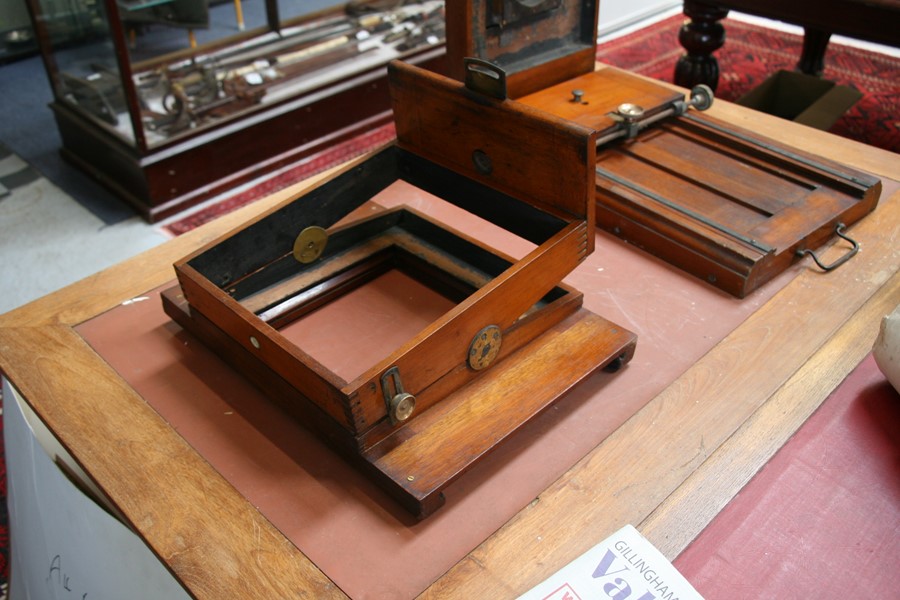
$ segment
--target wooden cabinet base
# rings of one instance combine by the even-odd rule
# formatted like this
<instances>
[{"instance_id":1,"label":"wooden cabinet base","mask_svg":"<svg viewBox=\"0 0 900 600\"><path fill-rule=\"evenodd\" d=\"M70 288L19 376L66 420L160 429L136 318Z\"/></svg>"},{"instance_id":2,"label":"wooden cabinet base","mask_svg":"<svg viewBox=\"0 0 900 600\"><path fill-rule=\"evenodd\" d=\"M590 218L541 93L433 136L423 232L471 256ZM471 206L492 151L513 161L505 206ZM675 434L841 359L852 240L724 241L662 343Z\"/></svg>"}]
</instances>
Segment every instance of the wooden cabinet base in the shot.
<instances>
[{"instance_id":1,"label":"wooden cabinet base","mask_svg":"<svg viewBox=\"0 0 900 600\"><path fill-rule=\"evenodd\" d=\"M236 365L276 404L296 418L369 477L417 518L424 518L444 504L442 490L579 383L601 369L615 370L632 358L636 341L634 334L582 308L489 370L371 448L358 453L337 439L341 434L316 404L298 392L248 350L187 305L176 285L163 293L164 309L176 322L229 362Z\"/></svg>"},{"instance_id":2,"label":"wooden cabinet base","mask_svg":"<svg viewBox=\"0 0 900 600\"><path fill-rule=\"evenodd\" d=\"M583 295L561 281L594 249L594 131L487 92L475 80L464 85L399 61L388 65L398 140L337 172L309 191L174 264L180 287L163 295L166 313L215 350L282 407L352 461L417 518L428 516L443 503L442 490L578 383L603 367L618 368L634 355L635 335L582 308ZM378 351L359 356L351 374L323 358L322 348L357 349L377 337ZM405 204L417 196L428 205L460 208L444 216L463 220L469 233ZM347 217L382 193L397 193L402 205L359 218ZM517 259L493 247L490 239L510 233L534 246ZM361 313L377 313L377 321L392 324L381 336L368 325L345 326ZM378 299L401 290L396 309L372 310ZM320 337L303 337L317 328L309 321L324 314ZM429 300L415 291L423 287L434 294ZM405 322L415 322L414 331L403 333Z\"/></svg>"}]
</instances>

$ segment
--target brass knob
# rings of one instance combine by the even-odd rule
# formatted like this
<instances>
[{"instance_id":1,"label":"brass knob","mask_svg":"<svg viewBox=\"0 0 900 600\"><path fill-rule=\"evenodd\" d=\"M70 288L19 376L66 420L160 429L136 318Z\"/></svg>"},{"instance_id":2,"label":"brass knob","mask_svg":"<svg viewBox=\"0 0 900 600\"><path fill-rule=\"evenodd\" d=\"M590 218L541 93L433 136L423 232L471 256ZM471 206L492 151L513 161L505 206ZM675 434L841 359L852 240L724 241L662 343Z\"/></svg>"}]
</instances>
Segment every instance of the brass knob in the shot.
<instances>
[{"instance_id":1,"label":"brass knob","mask_svg":"<svg viewBox=\"0 0 900 600\"><path fill-rule=\"evenodd\" d=\"M639 105L631 103L623 103L618 106L617 113L628 121L639 119L644 115L644 109Z\"/></svg>"},{"instance_id":2,"label":"brass knob","mask_svg":"<svg viewBox=\"0 0 900 600\"><path fill-rule=\"evenodd\" d=\"M393 396L390 402L390 417L393 422L402 422L408 419L414 411L416 403L415 397L411 394L403 392Z\"/></svg>"}]
</instances>

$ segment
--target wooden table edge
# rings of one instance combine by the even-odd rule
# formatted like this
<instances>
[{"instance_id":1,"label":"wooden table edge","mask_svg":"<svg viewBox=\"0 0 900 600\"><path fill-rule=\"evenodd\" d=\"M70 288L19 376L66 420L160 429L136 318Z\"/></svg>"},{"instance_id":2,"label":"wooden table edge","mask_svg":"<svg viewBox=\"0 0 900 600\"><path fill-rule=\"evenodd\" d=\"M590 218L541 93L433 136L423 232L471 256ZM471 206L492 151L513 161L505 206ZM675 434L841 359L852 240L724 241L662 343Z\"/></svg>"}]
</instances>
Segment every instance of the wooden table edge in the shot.
<instances>
[{"instance_id":1,"label":"wooden table edge","mask_svg":"<svg viewBox=\"0 0 900 600\"><path fill-rule=\"evenodd\" d=\"M538 498L422 594L423 598L465 598L477 593L499 597L520 595L627 523L645 526L654 539L666 541L664 528L674 526L676 510L688 511L697 482L689 477L708 460L713 468L734 448L728 445L716 459L713 455L744 427L750 428L753 417L770 402L782 402L781 390L794 389L808 377L806 362L822 360L818 352L835 352L850 339L840 338L845 327L859 326L855 314L866 306L886 308L886 313L900 302L898 250L892 247L892 232L878 231L887 223L900 223L900 190L883 204L881 213L860 223L857 230L866 240L870 259L864 268L875 277L869 287L857 286L853 302L832 301L838 312L815 320L821 341L806 343L810 347L786 366L787 376L773 383L771 392L749 392L741 388L742 382L720 383L738 369L716 374L723 364L746 358L745 378L755 367L762 371L782 358L750 355L746 342L758 332L777 331L786 313L810 307L819 300L810 296L817 280L839 291L857 279L854 270L824 274L808 269L797 277L546 490ZM722 389L759 398L756 406L716 446L704 446L703 431L695 441L695 451L688 443L677 455L669 456L652 437L678 436L682 433L666 422L676 415L689 413L706 400L703 393ZM674 558L712 516L707 512L671 546L663 545ZM739 481L713 490L717 506L724 506L739 489ZM760 445L747 468L755 474L771 455ZM805 401L817 407L827 394L825 387L807 388ZM871 319L865 330L872 340L881 316L864 312L860 319ZM848 372L859 362L844 356L832 378ZM786 421L781 436L786 439L798 425ZM824 255L837 257L841 250L833 245ZM654 484L667 478L670 488ZM649 441L646 451L641 452L641 440ZM644 476L628 480L628 473L638 473ZM871 349L871 342L863 350L860 358Z\"/></svg>"},{"instance_id":2,"label":"wooden table edge","mask_svg":"<svg viewBox=\"0 0 900 600\"><path fill-rule=\"evenodd\" d=\"M865 357L870 353L878 333L881 318L893 310L900 296L900 274L896 274L883 286L804 364L724 443L705 461L655 510L636 528L672 561L682 552L794 434Z\"/></svg>"},{"instance_id":3,"label":"wooden table edge","mask_svg":"<svg viewBox=\"0 0 900 600\"><path fill-rule=\"evenodd\" d=\"M3 374L41 420L126 522L194 598L258 598L258 589L270 589L273 593L300 592L296 597L323 598L345 597L321 571L236 490L86 343L74 329L65 325L47 325L35 327L0 328L0 354L4 356ZM212 576L209 565L231 565ZM304 581L304 587L290 587L296 581ZM196 524L206 524L201 531Z\"/></svg>"}]
</instances>

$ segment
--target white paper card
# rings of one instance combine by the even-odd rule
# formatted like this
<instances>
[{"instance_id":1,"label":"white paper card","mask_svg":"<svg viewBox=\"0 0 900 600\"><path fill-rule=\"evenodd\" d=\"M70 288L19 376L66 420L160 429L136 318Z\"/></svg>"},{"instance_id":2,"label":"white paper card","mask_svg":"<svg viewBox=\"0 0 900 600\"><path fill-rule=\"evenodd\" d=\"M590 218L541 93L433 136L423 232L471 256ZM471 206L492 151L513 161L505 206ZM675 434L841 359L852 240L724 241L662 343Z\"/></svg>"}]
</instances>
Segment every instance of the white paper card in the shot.
<instances>
[{"instance_id":1,"label":"white paper card","mask_svg":"<svg viewBox=\"0 0 900 600\"><path fill-rule=\"evenodd\" d=\"M189 600L187 593L137 535L102 509L70 482L45 451L25 416L26 406L19 395L3 379L4 432L8 473L8 497L11 534L11 598L18 600L89 600L94 599L165 600Z\"/></svg>"},{"instance_id":2,"label":"white paper card","mask_svg":"<svg viewBox=\"0 0 900 600\"><path fill-rule=\"evenodd\" d=\"M519 600L584 600L591 599L614 600L702 600L701 596L662 554L631 525L627 525L617 532L573 561L539 585L520 597Z\"/></svg>"}]
</instances>

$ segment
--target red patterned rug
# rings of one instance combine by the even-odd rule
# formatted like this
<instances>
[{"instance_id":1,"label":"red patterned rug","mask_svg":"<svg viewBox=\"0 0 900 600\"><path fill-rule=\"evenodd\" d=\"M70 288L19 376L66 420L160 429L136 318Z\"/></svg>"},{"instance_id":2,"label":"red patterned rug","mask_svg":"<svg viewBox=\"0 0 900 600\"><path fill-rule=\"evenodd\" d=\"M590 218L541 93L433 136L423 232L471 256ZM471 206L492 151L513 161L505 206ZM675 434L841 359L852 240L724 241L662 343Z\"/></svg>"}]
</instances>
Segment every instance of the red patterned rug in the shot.
<instances>
[{"instance_id":1,"label":"red patterned rug","mask_svg":"<svg viewBox=\"0 0 900 600\"><path fill-rule=\"evenodd\" d=\"M842 85L852 86L863 93L863 98L831 128L832 133L900 153L900 59L847 46L832 43L827 49L824 78ZM721 75L716 97L734 102L779 69L793 70L801 52L802 40L799 36L726 18L723 22L728 40L717 54ZM390 140L394 134L393 125L386 125L320 153L252 188L234 195L164 227L170 234L179 235L215 218L359 155ZM672 82L675 62L684 52L676 39L683 16L675 15L630 34L598 46L598 61L668 82Z\"/></svg>"},{"instance_id":2,"label":"red patterned rug","mask_svg":"<svg viewBox=\"0 0 900 600\"><path fill-rule=\"evenodd\" d=\"M862 99L833 125L831 133L895 152L900 151L900 59L845 45L830 43L825 56L824 79L852 87L863 93ZM736 101L778 70L794 70L802 50L802 37L732 19L725 19L726 43L716 54L720 68L720 81L715 95L723 100ZM683 15L676 15L645 28L599 46L597 56L598 61L672 83L675 63L684 52L677 40L679 28L684 19Z\"/></svg>"},{"instance_id":3,"label":"red patterned rug","mask_svg":"<svg viewBox=\"0 0 900 600\"><path fill-rule=\"evenodd\" d=\"M341 143L301 161L296 165L266 180L260 184L228 197L188 216L164 226L163 229L176 236L180 235L216 218L235 210L250 203L361 155L393 139L395 132L393 123L389 123L359 136Z\"/></svg>"}]
</instances>

